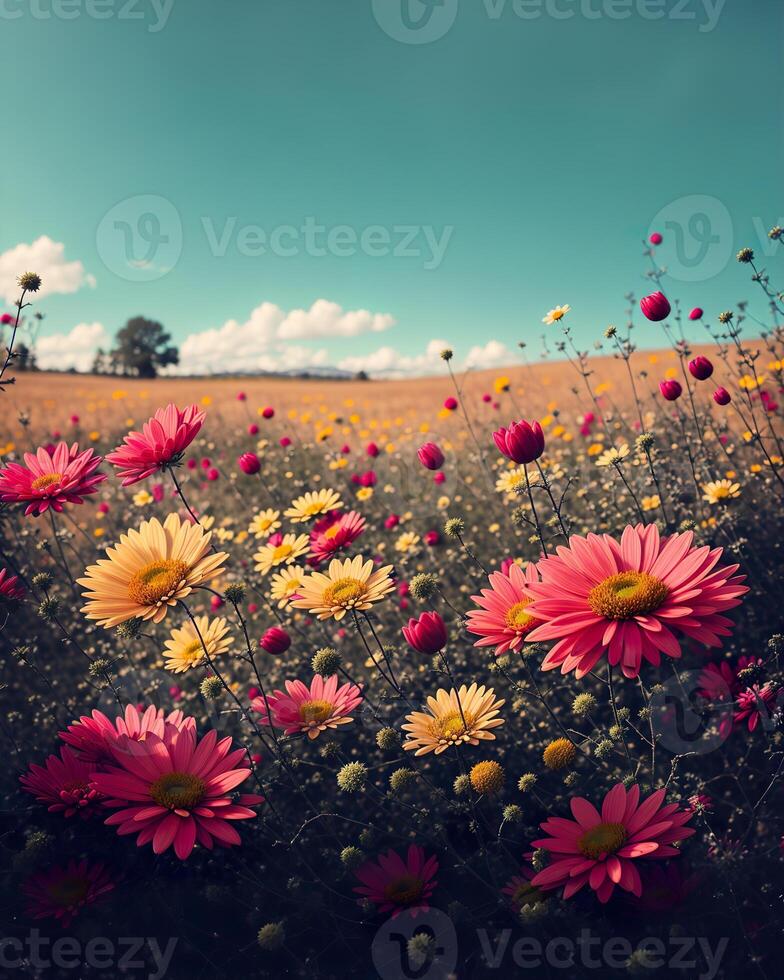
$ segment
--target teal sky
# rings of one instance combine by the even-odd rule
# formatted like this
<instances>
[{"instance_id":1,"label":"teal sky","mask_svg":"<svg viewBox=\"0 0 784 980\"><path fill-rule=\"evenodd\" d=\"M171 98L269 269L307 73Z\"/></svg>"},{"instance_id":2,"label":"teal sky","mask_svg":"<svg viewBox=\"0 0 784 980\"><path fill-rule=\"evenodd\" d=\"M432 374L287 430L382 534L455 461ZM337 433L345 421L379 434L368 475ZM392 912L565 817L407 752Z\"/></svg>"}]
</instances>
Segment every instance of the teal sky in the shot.
<instances>
[{"instance_id":1,"label":"teal sky","mask_svg":"<svg viewBox=\"0 0 784 980\"><path fill-rule=\"evenodd\" d=\"M58 0L0 0L0 42L6 97L0 201L0 286L13 264L1 254L46 235L96 280L71 293L46 295L36 306L46 314L44 336L68 332L78 324L101 324L110 334L136 313L160 319L178 340L232 320L242 323L265 301L289 312L320 300L395 318L391 329L338 338L312 336L307 325L287 343L261 330L256 351L292 346L324 350L320 363L338 364L388 346L403 358L422 355L428 340L443 337L462 355L492 339L512 350L520 339L538 351L544 313L557 304L569 303L576 336L588 346L610 322L623 323L626 291L646 292L641 241L664 208L661 260L676 273L668 292L713 314L754 293L733 252L747 243L764 256L767 228L784 221L781 63L784 5L772 0L546 0L446 0L422 31L454 21L441 38L422 44L400 43L377 22L400 15L400 0L366 0L174 0L167 20L158 11L171 0L97 0L105 20L89 16L90 0L64 0L74 19L57 17ZM308 218L327 229L379 227L392 246L401 244L403 225L416 230L412 255L373 255L340 240L322 256L284 232L282 244L298 254L241 255L235 234L245 226L301 228ZM171 207L110 212L118 203L142 195L165 199L182 220L182 249L173 238L140 267L157 235L170 233ZM237 219L222 256L211 245L205 222L219 239L230 218ZM449 237L440 262L425 235L438 239ZM410 0L411 16L427 15L420 0ZM641 330L640 341L656 344L656 330Z\"/></svg>"}]
</instances>

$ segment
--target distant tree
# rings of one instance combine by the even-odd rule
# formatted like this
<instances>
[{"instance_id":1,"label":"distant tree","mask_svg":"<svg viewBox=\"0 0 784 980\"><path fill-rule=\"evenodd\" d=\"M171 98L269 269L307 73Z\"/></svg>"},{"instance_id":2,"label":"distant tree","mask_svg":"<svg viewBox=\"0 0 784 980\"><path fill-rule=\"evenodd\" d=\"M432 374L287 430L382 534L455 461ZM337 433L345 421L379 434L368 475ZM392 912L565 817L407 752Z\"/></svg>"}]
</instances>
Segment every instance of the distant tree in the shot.
<instances>
[{"instance_id":1,"label":"distant tree","mask_svg":"<svg viewBox=\"0 0 784 980\"><path fill-rule=\"evenodd\" d=\"M23 371L33 371L37 370L36 357L35 352L24 343L20 343L15 347L14 356L18 370Z\"/></svg>"},{"instance_id":2,"label":"distant tree","mask_svg":"<svg viewBox=\"0 0 784 980\"><path fill-rule=\"evenodd\" d=\"M366 381L370 379L366 371L360 369L355 376L355 380L360 381Z\"/></svg>"},{"instance_id":3,"label":"distant tree","mask_svg":"<svg viewBox=\"0 0 784 980\"><path fill-rule=\"evenodd\" d=\"M112 372L111 356L102 348L98 348L95 355L90 369L90 373L95 374L107 374Z\"/></svg>"},{"instance_id":4,"label":"distant tree","mask_svg":"<svg viewBox=\"0 0 784 980\"><path fill-rule=\"evenodd\" d=\"M138 316L128 320L116 337L115 346L110 353L111 364L114 371L126 375L137 376L143 378L155 378L160 368L179 363L178 349L170 344L171 336L160 323Z\"/></svg>"}]
</instances>

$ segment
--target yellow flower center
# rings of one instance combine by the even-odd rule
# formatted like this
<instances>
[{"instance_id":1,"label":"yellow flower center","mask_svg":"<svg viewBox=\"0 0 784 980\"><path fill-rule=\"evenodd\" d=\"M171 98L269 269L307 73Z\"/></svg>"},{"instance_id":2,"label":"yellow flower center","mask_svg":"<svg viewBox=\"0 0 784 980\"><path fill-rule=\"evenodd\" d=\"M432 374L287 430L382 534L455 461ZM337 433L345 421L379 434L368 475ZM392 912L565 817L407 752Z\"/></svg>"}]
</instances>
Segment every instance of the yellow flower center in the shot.
<instances>
[{"instance_id":1,"label":"yellow flower center","mask_svg":"<svg viewBox=\"0 0 784 980\"><path fill-rule=\"evenodd\" d=\"M55 904L64 908L71 908L80 904L87 896L89 889L89 881L81 876L67 876L49 885L46 892Z\"/></svg>"},{"instance_id":2,"label":"yellow flower center","mask_svg":"<svg viewBox=\"0 0 784 980\"><path fill-rule=\"evenodd\" d=\"M361 601L368 591L366 583L357 579L349 578L335 580L325 591L323 597L323 606L328 607L334 607L351 608Z\"/></svg>"},{"instance_id":3,"label":"yellow flower center","mask_svg":"<svg viewBox=\"0 0 784 980\"><path fill-rule=\"evenodd\" d=\"M600 859L619 850L623 845L628 835L625 826L620 823L600 823L583 834L578 841L578 849L585 857L593 859Z\"/></svg>"},{"instance_id":4,"label":"yellow flower center","mask_svg":"<svg viewBox=\"0 0 784 980\"><path fill-rule=\"evenodd\" d=\"M554 310L551 314L552 319L557 321L561 319L564 315L563 310Z\"/></svg>"},{"instance_id":5,"label":"yellow flower center","mask_svg":"<svg viewBox=\"0 0 784 980\"><path fill-rule=\"evenodd\" d=\"M300 705L299 710L299 714L301 721L309 725L318 725L322 724L330 718L334 712L334 706L331 702L324 700L308 700Z\"/></svg>"},{"instance_id":6,"label":"yellow flower center","mask_svg":"<svg viewBox=\"0 0 784 980\"><path fill-rule=\"evenodd\" d=\"M326 505L326 501L314 501L301 506L299 507L301 514L309 516L313 516L324 512Z\"/></svg>"},{"instance_id":7,"label":"yellow flower center","mask_svg":"<svg viewBox=\"0 0 784 980\"><path fill-rule=\"evenodd\" d=\"M465 712L465 723L459 709L433 719L430 725L430 732L432 736L440 741L445 741L451 743L459 741L466 732L466 724L471 728L473 721L469 714Z\"/></svg>"},{"instance_id":8,"label":"yellow flower center","mask_svg":"<svg viewBox=\"0 0 784 980\"><path fill-rule=\"evenodd\" d=\"M204 649L200 640L197 638L189 643L180 651L179 659L186 663L192 667L199 663L204 658Z\"/></svg>"},{"instance_id":9,"label":"yellow flower center","mask_svg":"<svg viewBox=\"0 0 784 980\"><path fill-rule=\"evenodd\" d=\"M323 532L325 538L330 540L334 539L337 535L340 529L340 524L336 522L336 523L330 526L327 530Z\"/></svg>"},{"instance_id":10,"label":"yellow flower center","mask_svg":"<svg viewBox=\"0 0 784 980\"><path fill-rule=\"evenodd\" d=\"M173 771L162 776L150 786L150 795L157 804L170 810L191 809L198 805L206 794L206 786L202 779L192 774Z\"/></svg>"},{"instance_id":11,"label":"yellow flower center","mask_svg":"<svg viewBox=\"0 0 784 980\"><path fill-rule=\"evenodd\" d=\"M282 543L274 548L272 555L272 561L278 563L286 559L292 554L293 548L291 544L287 543Z\"/></svg>"},{"instance_id":12,"label":"yellow flower center","mask_svg":"<svg viewBox=\"0 0 784 980\"><path fill-rule=\"evenodd\" d=\"M627 571L610 576L592 589L588 596L588 604L596 615L612 620L623 620L647 614L659 608L665 601L669 593L667 585L659 579L645 572Z\"/></svg>"},{"instance_id":13,"label":"yellow flower center","mask_svg":"<svg viewBox=\"0 0 784 980\"><path fill-rule=\"evenodd\" d=\"M128 597L139 605L154 605L170 598L182 584L190 569L186 562L174 559L161 559L144 566L133 575L128 583Z\"/></svg>"},{"instance_id":14,"label":"yellow flower center","mask_svg":"<svg viewBox=\"0 0 784 980\"><path fill-rule=\"evenodd\" d=\"M60 483L62 479L62 473L49 473L40 476L31 482L31 489L36 492L39 491L46 490L55 485Z\"/></svg>"},{"instance_id":15,"label":"yellow flower center","mask_svg":"<svg viewBox=\"0 0 784 980\"><path fill-rule=\"evenodd\" d=\"M401 906L408 906L417 901L422 895L424 884L421 879L412 875L405 874L387 884L384 889L384 896L388 901Z\"/></svg>"},{"instance_id":16,"label":"yellow flower center","mask_svg":"<svg viewBox=\"0 0 784 980\"><path fill-rule=\"evenodd\" d=\"M535 618L525 612L526 609L530 604L532 600L526 598L512 606L506 613L505 621L508 628L522 634L529 632L533 627L535 623Z\"/></svg>"}]
</instances>

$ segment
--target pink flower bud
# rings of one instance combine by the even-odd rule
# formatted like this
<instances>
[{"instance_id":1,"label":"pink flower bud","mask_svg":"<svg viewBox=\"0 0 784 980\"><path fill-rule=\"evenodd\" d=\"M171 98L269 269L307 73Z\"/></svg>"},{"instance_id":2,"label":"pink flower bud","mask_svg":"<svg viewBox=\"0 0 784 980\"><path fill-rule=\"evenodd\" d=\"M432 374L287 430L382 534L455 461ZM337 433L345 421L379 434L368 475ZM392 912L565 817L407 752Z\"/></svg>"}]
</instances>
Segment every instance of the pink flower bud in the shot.
<instances>
[{"instance_id":1,"label":"pink flower bud","mask_svg":"<svg viewBox=\"0 0 784 980\"><path fill-rule=\"evenodd\" d=\"M661 244L663 240L663 236L657 232L653 232L649 237L649 242L654 245L657 246Z\"/></svg>"},{"instance_id":2,"label":"pink flower bud","mask_svg":"<svg viewBox=\"0 0 784 980\"><path fill-rule=\"evenodd\" d=\"M682 395L682 386L677 380L664 380L659 383L660 390L664 398L669 401L675 401Z\"/></svg>"},{"instance_id":3,"label":"pink flower bud","mask_svg":"<svg viewBox=\"0 0 784 980\"><path fill-rule=\"evenodd\" d=\"M519 464L528 464L539 458L543 454L545 443L543 429L537 420L532 423L523 420L519 422L512 422L507 429L503 427L495 432L493 436L496 446L503 455Z\"/></svg>"},{"instance_id":4,"label":"pink flower bud","mask_svg":"<svg viewBox=\"0 0 784 980\"><path fill-rule=\"evenodd\" d=\"M458 401L453 397L448 397L444 402L444 408L450 411L455 411L458 407Z\"/></svg>"},{"instance_id":5,"label":"pink flower bud","mask_svg":"<svg viewBox=\"0 0 784 980\"><path fill-rule=\"evenodd\" d=\"M260 472L261 466L260 460L256 454L251 452L246 452L239 457L237 462L240 469L247 475L254 475Z\"/></svg>"},{"instance_id":6,"label":"pink flower bud","mask_svg":"<svg viewBox=\"0 0 784 980\"><path fill-rule=\"evenodd\" d=\"M375 459L379 454L379 447L373 441L367 445L366 450L367 455Z\"/></svg>"},{"instance_id":7,"label":"pink flower bud","mask_svg":"<svg viewBox=\"0 0 784 980\"><path fill-rule=\"evenodd\" d=\"M263 418L267 419L271 419L274 417L275 413L274 409L268 405L262 410L262 414Z\"/></svg>"},{"instance_id":8,"label":"pink flower bud","mask_svg":"<svg viewBox=\"0 0 784 980\"><path fill-rule=\"evenodd\" d=\"M259 426L255 423L250 423L247 430L249 435L254 436L258 435L260 430L259 431Z\"/></svg>"},{"instance_id":9,"label":"pink flower bud","mask_svg":"<svg viewBox=\"0 0 784 980\"><path fill-rule=\"evenodd\" d=\"M418 620L413 618L409 619L408 625L402 628L403 635L410 646L419 653L432 655L443 649L447 642L447 633L444 621L437 612L423 612Z\"/></svg>"},{"instance_id":10,"label":"pink flower bud","mask_svg":"<svg viewBox=\"0 0 784 980\"><path fill-rule=\"evenodd\" d=\"M693 377L700 381L708 379L713 373L714 367L711 361L705 356L699 355L691 360L688 365L689 371Z\"/></svg>"},{"instance_id":11,"label":"pink flower bud","mask_svg":"<svg viewBox=\"0 0 784 980\"><path fill-rule=\"evenodd\" d=\"M436 471L433 476L433 480L438 486L444 483L446 479L446 474L442 471Z\"/></svg>"},{"instance_id":12,"label":"pink flower bud","mask_svg":"<svg viewBox=\"0 0 784 980\"><path fill-rule=\"evenodd\" d=\"M695 307L690 311L689 315L689 319L693 321L698 320L702 318L704 313L703 309L699 307Z\"/></svg>"},{"instance_id":13,"label":"pink flower bud","mask_svg":"<svg viewBox=\"0 0 784 980\"><path fill-rule=\"evenodd\" d=\"M430 530L424 534L423 539L426 545L433 547L440 543L440 536L438 532L434 530Z\"/></svg>"},{"instance_id":14,"label":"pink flower bud","mask_svg":"<svg viewBox=\"0 0 784 980\"><path fill-rule=\"evenodd\" d=\"M246 401L247 396L246 396L245 392L241 391L236 396L238 401L242 402Z\"/></svg>"},{"instance_id":15,"label":"pink flower bud","mask_svg":"<svg viewBox=\"0 0 784 980\"><path fill-rule=\"evenodd\" d=\"M400 522L400 517L396 514L391 514L384 520L384 525L386 529L391 530L398 526Z\"/></svg>"},{"instance_id":16,"label":"pink flower bud","mask_svg":"<svg viewBox=\"0 0 784 980\"><path fill-rule=\"evenodd\" d=\"M723 387L718 387L713 394L713 399L719 406L725 406L731 402L731 396L728 390Z\"/></svg>"},{"instance_id":17,"label":"pink flower bud","mask_svg":"<svg viewBox=\"0 0 784 980\"><path fill-rule=\"evenodd\" d=\"M291 440L288 436L284 436L280 438L279 443L282 448L286 448L291 445Z\"/></svg>"},{"instance_id":18,"label":"pink flower bud","mask_svg":"<svg viewBox=\"0 0 784 980\"><path fill-rule=\"evenodd\" d=\"M219 472L216 468L212 467L207 471L206 477L209 481L213 482L218 480L220 476Z\"/></svg>"},{"instance_id":19,"label":"pink flower bud","mask_svg":"<svg viewBox=\"0 0 784 980\"><path fill-rule=\"evenodd\" d=\"M444 455L440 448L435 443L429 442L424 444L419 448L417 453L420 463L429 470L438 470L443 466L445 459Z\"/></svg>"},{"instance_id":20,"label":"pink flower bud","mask_svg":"<svg viewBox=\"0 0 784 980\"><path fill-rule=\"evenodd\" d=\"M667 318L672 310L669 302L662 292L658 291L640 299L640 307L645 317L650 320L656 322L661 321Z\"/></svg>"},{"instance_id":21,"label":"pink flower bud","mask_svg":"<svg viewBox=\"0 0 784 980\"><path fill-rule=\"evenodd\" d=\"M280 627L271 627L265 633L259 641L259 646L267 652L273 655L281 655L291 646L291 640L289 634Z\"/></svg>"}]
</instances>

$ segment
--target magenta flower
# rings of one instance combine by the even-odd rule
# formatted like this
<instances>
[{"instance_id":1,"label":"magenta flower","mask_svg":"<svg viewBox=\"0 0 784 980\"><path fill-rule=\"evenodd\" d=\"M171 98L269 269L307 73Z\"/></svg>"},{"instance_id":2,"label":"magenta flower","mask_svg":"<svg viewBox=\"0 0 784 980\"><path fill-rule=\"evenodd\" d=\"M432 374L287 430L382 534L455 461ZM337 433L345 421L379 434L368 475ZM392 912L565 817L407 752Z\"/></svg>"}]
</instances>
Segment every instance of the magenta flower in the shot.
<instances>
[{"instance_id":1,"label":"magenta flower","mask_svg":"<svg viewBox=\"0 0 784 980\"><path fill-rule=\"evenodd\" d=\"M257 454L250 452L245 452L237 460L239 467L245 475L253 475L258 474L261 468L261 464Z\"/></svg>"},{"instance_id":2,"label":"magenta flower","mask_svg":"<svg viewBox=\"0 0 784 980\"><path fill-rule=\"evenodd\" d=\"M445 459L444 454L437 444L429 442L424 444L419 448L417 453L420 463L426 468L430 470L438 470L443 466Z\"/></svg>"},{"instance_id":3,"label":"magenta flower","mask_svg":"<svg viewBox=\"0 0 784 980\"><path fill-rule=\"evenodd\" d=\"M291 639L288 633L280 627L269 627L259 641L259 646L271 655L281 655L291 646Z\"/></svg>"},{"instance_id":4,"label":"magenta flower","mask_svg":"<svg viewBox=\"0 0 784 980\"><path fill-rule=\"evenodd\" d=\"M692 322L700 319L703 317L704 313L703 309L699 307L696 307L691 310L689 314L689 318Z\"/></svg>"},{"instance_id":5,"label":"magenta flower","mask_svg":"<svg viewBox=\"0 0 784 980\"><path fill-rule=\"evenodd\" d=\"M688 363L688 367L689 371L694 378L701 381L706 380L713 374L714 368L712 362L706 357L702 355L698 355Z\"/></svg>"},{"instance_id":6,"label":"magenta flower","mask_svg":"<svg viewBox=\"0 0 784 980\"><path fill-rule=\"evenodd\" d=\"M661 244L663 240L663 236L657 232L653 232L649 237L649 242L654 245L657 246Z\"/></svg>"},{"instance_id":7,"label":"magenta flower","mask_svg":"<svg viewBox=\"0 0 784 980\"><path fill-rule=\"evenodd\" d=\"M675 401L682 396L682 385L676 380L664 380L659 383L659 387L662 395L667 401Z\"/></svg>"},{"instance_id":8,"label":"magenta flower","mask_svg":"<svg viewBox=\"0 0 784 980\"><path fill-rule=\"evenodd\" d=\"M677 533L661 539L656 525L627 525L619 542L609 535L572 536L566 546L537 562L541 582L527 583L525 592L534 598L526 613L543 621L528 634L528 642L558 640L542 662L542 670L560 668L563 675L574 670L580 679L606 654L610 666L619 666L626 677L637 678L644 660L658 667L662 655L680 659L681 651L676 632L710 647L721 647L721 637L730 635L732 622L723 614L738 605L747 589L744 576L736 574L739 565L719 566L722 548L693 547L693 532Z\"/></svg>"},{"instance_id":9,"label":"magenta flower","mask_svg":"<svg viewBox=\"0 0 784 980\"><path fill-rule=\"evenodd\" d=\"M368 861L353 872L361 884L354 891L377 906L379 913L393 912L393 919L406 909L414 916L429 908L429 900L437 884L435 878L439 867L437 859L434 855L428 857L423 848L417 845L410 845L404 860L396 851L391 849L379 855L377 861Z\"/></svg>"},{"instance_id":10,"label":"magenta flower","mask_svg":"<svg viewBox=\"0 0 784 980\"><path fill-rule=\"evenodd\" d=\"M640 307L642 312L647 319L656 322L666 319L669 315L671 311L671 306L665 295L660 291L658 291L644 297L640 301Z\"/></svg>"},{"instance_id":11,"label":"magenta flower","mask_svg":"<svg viewBox=\"0 0 784 980\"><path fill-rule=\"evenodd\" d=\"M427 611L422 613L419 619L410 618L407 625L402 628L403 635L410 646L419 653L433 655L445 647L448 640L446 626L442 618L437 612Z\"/></svg>"},{"instance_id":12,"label":"magenta flower","mask_svg":"<svg viewBox=\"0 0 784 980\"><path fill-rule=\"evenodd\" d=\"M728 390L723 387L718 387L713 394L713 399L719 406L725 406L731 402L731 396Z\"/></svg>"},{"instance_id":13,"label":"magenta flower","mask_svg":"<svg viewBox=\"0 0 784 980\"><path fill-rule=\"evenodd\" d=\"M493 433L495 443L500 452L508 458L519 464L527 464L533 462L541 456L544 450L545 443L543 429L537 420L532 423L522 421L511 422L508 428L503 427Z\"/></svg>"},{"instance_id":14,"label":"magenta flower","mask_svg":"<svg viewBox=\"0 0 784 980\"><path fill-rule=\"evenodd\" d=\"M532 842L534 847L545 849L553 855L551 863L532 878L532 885L547 890L563 887L563 899L570 898L588 884L602 903L607 903L617 885L636 896L642 895L642 881L635 863L640 859L660 860L681 855L679 849L671 845L693 835L696 831L685 826L693 816L692 809L679 810L678 804L663 805L665 789L658 790L641 803L639 786L633 785L627 790L619 782L605 795L600 812L585 798L573 797L570 805L574 820L552 816L540 825L549 836Z\"/></svg>"},{"instance_id":15,"label":"magenta flower","mask_svg":"<svg viewBox=\"0 0 784 980\"><path fill-rule=\"evenodd\" d=\"M174 725L178 729L186 728L195 735L195 719L185 716L181 710L175 710L166 715L163 710L151 705L142 711L129 703L122 714L117 715L113 721L96 708L90 715L82 716L59 733L59 738L73 748L81 760L98 763L113 760L111 745L122 735L138 741L142 740L151 732L162 738L166 724Z\"/></svg>"},{"instance_id":16,"label":"magenta flower","mask_svg":"<svg viewBox=\"0 0 784 980\"><path fill-rule=\"evenodd\" d=\"M4 568L0 568L0 601L11 602L19 601L25 597L25 590L20 583L18 576L13 576Z\"/></svg>"},{"instance_id":17,"label":"magenta flower","mask_svg":"<svg viewBox=\"0 0 784 980\"><path fill-rule=\"evenodd\" d=\"M107 461L117 468L123 486L130 486L169 466L178 464L183 452L191 443L200 430L206 416L195 404L181 410L171 403L165 408L159 409L144 425L141 431L131 431L124 439L122 445L106 456Z\"/></svg>"},{"instance_id":18,"label":"magenta flower","mask_svg":"<svg viewBox=\"0 0 784 980\"><path fill-rule=\"evenodd\" d=\"M277 690L266 697L256 697L250 706L263 716L261 720L262 724L283 728L285 735L303 733L311 740L318 737L321 732L352 722L351 712L363 701L361 689L352 683L345 683L339 687L337 674L325 679L317 673L312 680L309 689L301 680L285 681L286 692Z\"/></svg>"},{"instance_id":19,"label":"magenta flower","mask_svg":"<svg viewBox=\"0 0 784 980\"><path fill-rule=\"evenodd\" d=\"M502 571L491 573L489 577L490 588L480 590L480 595L471 596L472 601L482 608L468 611L466 626L468 631L481 637L473 646L479 647L494 646L495 656L501 656L509 651L519 651L525 642L528 635L538 624L537 619L528 611L533 599L526 591L526 586L539 580L535 564L530 563L524 571L514 562L502 565Z\"/></svg>"},{"instance_id":20,"label":"magenta flower","mask_svg":"<svg viewBox=\"0 0 784 980\"><path fill-rule=\"evenodd\" d=\"M42 803L48 804L48 812L61 813L67 818L77 814L83 819L93 816L105 799L94 784L96 769L95 764L79 758L68 746L61 748L60 756L50 755L43 766L32 763L28 772L19 778L24 789Z\"/></svg>"},{"instance_id":21,"label":"magenta flower","mask_svg":"<svg viewBox=\"0 0 784 980\"><path fill-rule=\"evenodd\" d=\"M736 727L742 727L745 722L749 732L755 731L761 721L763 722L769 721L774 711L779 704L784 690L774 688L773 684L767 683L762 686L756 684L749 687L739 693L736 700L736 710L733 716L733 722Z\"/></svg>"},{"instance_id":22,"label":"magenta flower","mask_svg":"<svg viewBox=\"0 0 784 980\"><path fill-rule=\"evenodd\" d=\"M81 504L85 496L95 493L99 484L107 478L105 474L95 472L101 461L101 457L95 455L92 448L79 452L78 442L69 446L62 441L50 452L40 446L35 454L27 453L23 456L25 464L11 463L0 471L0 499L6 502L27 503L25 514L39 516L50 508L59 514L66 503Z\"/></svg>"},{"instance_id":23,"label":"magenta flower","mask_svg":"<svg viewBox=\"0 0 784 980\"><path fill-rule=\"evenodd\" d=\"M22 891L27 899L26 914L34 919L55 918L63 928L67 928L83 908L94 903L114 889L115 885L109 870L101 863L90 864L86 859L79 862L71 859L66 866L57 865L35 873L22 884Z\"/></svg>"},{"instance_id":24,"label":"magenta flower","mask_svg":"<svg viewBox=\"0 0 784 980\"><path fill-rule=\"evenodd\" d=\"M104 823L117 827L119 835L137 834L137 847L151 843L154 852L159 855L172 846L178 858L185 861L197 842L211 851L214 845L231 846L242 842L232 824L236 821L254 818L258 815L250 807L264 801L258 794L237 794L236 790L251 774L251 769L237 766L248 758L246 748L232 749L230 736L220 740L213 729L199 741L193 731L166 725L163 738L151 732L141 742L121 735L112 745L115 765L94 775L96 789L109 798L106 805L117 809Z\"/></svg>"},{"instance_id":25,"label":"magenta flower","mask_svg":"<svg viewBox=\"0 0 784 980\"><path fill-rule=\"evenodd\" d=\"M317 566L334 557L340 552L345 550L366 530L366 522L363 516L355 511L341 512L333 511L326 515L315 524L310 535L310 563Z\"/></svg>"}]
</instances>

